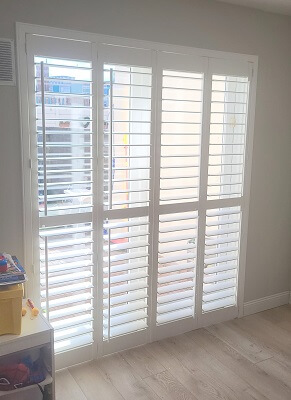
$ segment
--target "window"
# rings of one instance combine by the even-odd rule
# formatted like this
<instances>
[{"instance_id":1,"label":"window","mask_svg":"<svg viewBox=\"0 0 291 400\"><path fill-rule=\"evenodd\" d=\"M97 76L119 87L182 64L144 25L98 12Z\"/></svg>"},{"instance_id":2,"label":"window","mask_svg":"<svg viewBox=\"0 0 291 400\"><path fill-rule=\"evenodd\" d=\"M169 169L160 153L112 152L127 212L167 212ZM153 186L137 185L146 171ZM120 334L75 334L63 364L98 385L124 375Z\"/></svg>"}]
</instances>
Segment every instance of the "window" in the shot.
<instances>
[{"instance_id":1,"label":"window","mask_svg":"<svg viewBox=\"0 0 291 400\"><path fill-rule=\"evenodd\" d=\"M242 295L250 165L246 161L250 154L253 78L254 62L245 57L213 58L208 55L178 52L124 44L100 44L27 34L27 53L26 57L28 101L29 120L24 155L31 160L31 169L25 172L29 188L27 214L30 221L31 257L26 261L34 265L35 275L31 277L29 292L40 300L41 307L55 329L55 348L58 366L64 366L193 329L210 323L237 316Z\"/></svg>"}]
</instances>

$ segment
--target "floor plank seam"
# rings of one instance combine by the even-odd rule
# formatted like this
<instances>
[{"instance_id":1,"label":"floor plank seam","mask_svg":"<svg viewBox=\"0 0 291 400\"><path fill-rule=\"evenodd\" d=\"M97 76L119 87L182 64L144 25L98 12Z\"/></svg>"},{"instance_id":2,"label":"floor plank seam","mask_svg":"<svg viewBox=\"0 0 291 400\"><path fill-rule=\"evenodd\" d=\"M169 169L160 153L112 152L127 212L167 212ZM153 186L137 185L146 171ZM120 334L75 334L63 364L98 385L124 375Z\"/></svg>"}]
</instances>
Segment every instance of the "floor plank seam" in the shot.
<instances>
[{"instance_id":1,"label":"floor plank seam","mask_svg":"<svg viewBox=\"0 0 291 400\"><path fill-rule=\"evenodd\" d=\"M268 360L274 359L275 361L275 356L272 356L263 360L261 360L254 364L257 365L264 362Z\"/></svg>"},{"instance_id":2,"label":"floor plank seam","mask_svg":"<svg viewBox=\"0 0 291 400\"><path fill-rule=\"evenodd\" d=\"M80 390L83 394L85 398L86 399L88 400L88 398L81 387L80 386L73 375L71 374L70 369L71 368L67 368L67 370L73 380L79 388ZM62 400L61 398L60 400Z\"/></svg>"}]
</instances>

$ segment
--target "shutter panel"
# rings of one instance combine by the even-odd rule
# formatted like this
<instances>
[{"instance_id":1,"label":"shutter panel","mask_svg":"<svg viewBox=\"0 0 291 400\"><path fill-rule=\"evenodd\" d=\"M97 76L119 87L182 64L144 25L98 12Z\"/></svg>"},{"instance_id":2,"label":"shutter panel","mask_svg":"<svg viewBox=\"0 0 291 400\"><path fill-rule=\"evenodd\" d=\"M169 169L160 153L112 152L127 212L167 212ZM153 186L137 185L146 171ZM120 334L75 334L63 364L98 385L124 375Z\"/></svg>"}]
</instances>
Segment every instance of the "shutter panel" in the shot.
<instances>
[{"instance_id":1,"label":"shutter panel","mask_svg":"<svg viewBox=\"0 0 291 400\"><path fill-rule=\"evenodd\" d=\"M93 227L91 219L92 205L93 166L92 85L92 63L88 61L34 56L34 71L38 172L38 204L40 229L39 235L40 283L41 306L55 330L55 352L60 352L91 344L93 339Z\"/></svg>"},{"instance_id":2,"label":"shutter panel","mask_svg":"<svg viewBox=\"0 0 291 400\"><path fill-rule=\"evenodd\" d=\"M196 288L196 274L198 209L202 120L203 89L205 65L203 58L167 53L159 54L158 69L158 98L160 98L158 112L158 121L160 132L158 139L156 166L159 170L159 180L156 184L155 202L157 215L155 224L157 244L156 248L157 274L156 322L157 326L155 333L156 340L169 336L169 328L173 335L195 328L196 321L195 302Z\"/></svg>"},{"instance_id":3,"label":"shutter panel","mask_svg":"<svg viewBox=\"0 0 291 400\"><path fill-rule=\"evenodd\" d=\"M243 77L220 75L212 75L211 113L210 120L209 166L208 169L208 177L207 198L211 200L242 197L243 193L243 183L247 116L247 102L248 98L249 82L247 77Z\"/></svg>"},{"instance_id":4,"label":"shutter panel","mask_svg":"<svg viewBox=\"0 0 291 400\"><path fill-rule=\"evenodd\" d=\"M197 219L197 212L186 212L188 213L171 214L161 215L159 225L159 242L158 265L157 311L157 325L188 317L194 317L195 282L196 268Z\"/></svg>"},{"instance_id":5,"label":"shutter panel","mask_svg":"<svg viewBox=\"0 0 291 400\"><path fill-rule=\"evenodd\" d=\"M141 217L110 221L106 221L104 225L104 239L105 243L104 250L104 277L103 281L104 287L103 336L106 339L147 328L147 311L148 305L147 301L148 293L148 273L149 261L148 257L149 239L149 229L148 217Z\"/></svg>"},{"instance_id":6,"label":"shutter panel","mask_svg":"<svg viewBox=\"0 0 291 400\"><path fill-rule=\"evenodd\" d=\"M151 69L146 68L116 65L104 65L104 175L104 202L105 210L146 206L149 206L151 143L151 86L152 82Z\"/></svg>"},{"instance_id":7,"label":"shutter panel","mask_svg":"<svg viewBox=\"0 0 291 400\"><path fill-rule=\"evenodd\" d=\"M206 226L205 247L204 268L202 310L203 313L231 306L236 306L237 302L237 281L239 262L240 234L241 216L240 207L231 207L229 208L224 208L207 210L206 215Z\"/></svg>"},{"instance_id":8,"label":"shutter panel","mask_svg":"<svg viewBox=\"0 0 291 400\"><path fill-rule=\"evenodd\" d=\"M210 96L210 121L207 190L203 270L202 277L202 312L201 321L205 324L218 322L224 319L230 319L238 316L238 281L241 247L241 233L244 210L241 199L244 195L244 182L247 134L247 123L249 88L250 83L248 63L227 63L222 60L210 60L210 77L211 81Z\"/></svg>"},{"instance_id":9,"label":"shutter panel","mask_svg":"<svg viewBox=\"0 0 291 400\"><path fill-rule=\"evenodd\" d=\"M198 201L199 173L200 145L202 105L203 74L199 73L185 72L169 70L163 70L162 83L161 137L160 192L160 204L172 204L188 202Z\"/></svg>"},{"instance_id":10,"label":"shutter panel","mask_svg":"<svg viewBox=\"0 0 291 400\"><path fill-rule=\"evenodd\" d=\"M125 48L121 51L117 48L103 45L100 52L100 65L102 63L104 92L103 101L103 162L104 166L103 181L103 324L103 353L108 353L132 346L145 343L148 325L149 268L150 248L150 236L149 208L151 196L150 190L152 149L152 81L151 52Z\"/></svg>"},{"instance_id":11,"label":"shutter panel","mask_svg":"<svg viewBox=\"0 0 291 400\"><path fill-rule=\"evenodd\" d=\"M92 211L92 106L91 102L92 90L92 82L91 63L52 59L35 57L35 85L36 117L38 148L38 188L40 217L45 216L54 216L62 214L73 214L75 209L78 213Z\"/></svg>"}]
</instances>

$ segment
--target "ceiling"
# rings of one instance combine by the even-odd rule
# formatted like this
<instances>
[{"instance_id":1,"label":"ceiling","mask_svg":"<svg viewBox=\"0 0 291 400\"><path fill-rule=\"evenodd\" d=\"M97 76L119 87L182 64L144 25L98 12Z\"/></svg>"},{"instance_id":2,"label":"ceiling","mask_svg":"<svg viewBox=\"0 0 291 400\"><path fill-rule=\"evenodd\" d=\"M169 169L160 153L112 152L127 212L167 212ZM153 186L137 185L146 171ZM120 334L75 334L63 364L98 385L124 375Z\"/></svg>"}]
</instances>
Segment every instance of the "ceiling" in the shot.
<instances>
[{"instance_id":1,"label":"ceiling","mask_svg":"<svg viewBox=\"0 0 291 400\"><path fill-rule=\"evenodd\" d=\"M220 1L238 5L246 6L259 9L266 11L289 15L291 16L291 0L217 0Z\"/></svg>"}]
</instances>

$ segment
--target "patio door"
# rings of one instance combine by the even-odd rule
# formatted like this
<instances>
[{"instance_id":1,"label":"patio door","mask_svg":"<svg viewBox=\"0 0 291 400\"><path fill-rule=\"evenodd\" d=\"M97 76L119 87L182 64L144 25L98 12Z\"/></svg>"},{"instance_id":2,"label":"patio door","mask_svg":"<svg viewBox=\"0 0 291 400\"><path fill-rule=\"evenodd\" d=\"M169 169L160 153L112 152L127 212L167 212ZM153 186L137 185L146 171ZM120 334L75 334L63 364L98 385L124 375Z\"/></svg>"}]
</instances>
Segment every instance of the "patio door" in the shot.
<instances>
[{"instance_id":1,"label":"patio door","mask_svg":"<svg viewBox=\"0 0 291 400\"><path fill-rule=\"evenodd\" d=\"M29 263L35 267L28 288L30 295L36 299L55 330L55 346L58 368L63 367L238 316L243 289L248 201L250 143L248 136L249 95L252 76L252 64L244 60L230 60L123 45L103 44L33 35L27 35L28 110L30 131L24 146L27 150L23 158L29 161L30 198L26 201L32 238L28 247Z\"/></svg>"}]
</instances>

